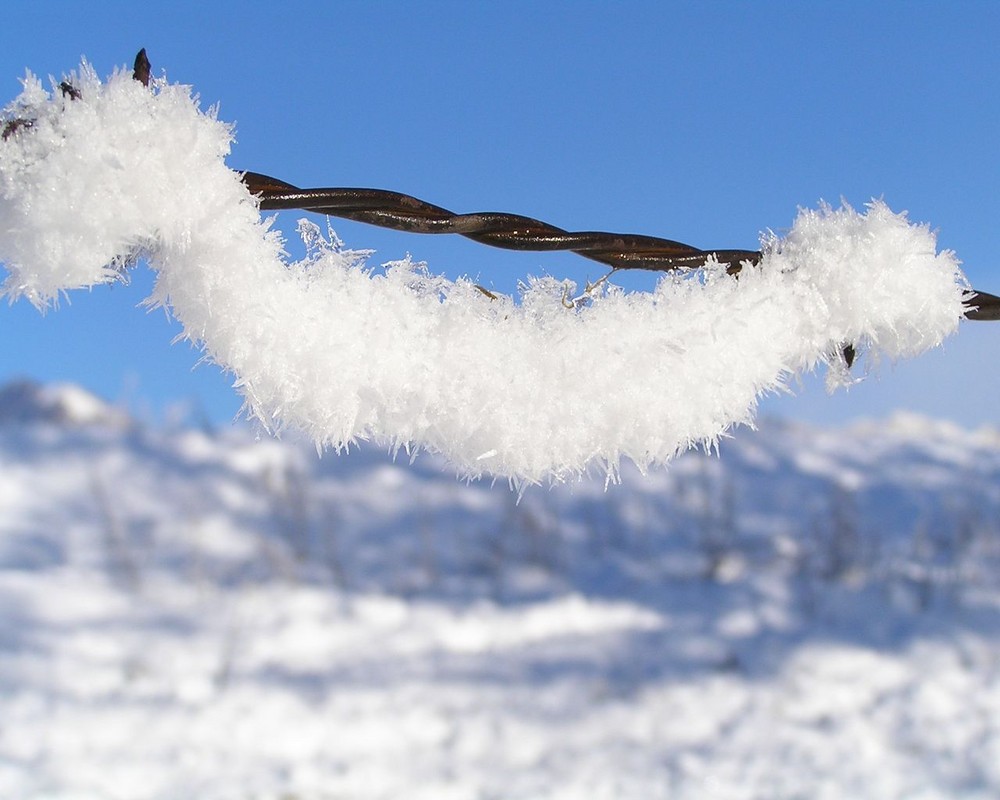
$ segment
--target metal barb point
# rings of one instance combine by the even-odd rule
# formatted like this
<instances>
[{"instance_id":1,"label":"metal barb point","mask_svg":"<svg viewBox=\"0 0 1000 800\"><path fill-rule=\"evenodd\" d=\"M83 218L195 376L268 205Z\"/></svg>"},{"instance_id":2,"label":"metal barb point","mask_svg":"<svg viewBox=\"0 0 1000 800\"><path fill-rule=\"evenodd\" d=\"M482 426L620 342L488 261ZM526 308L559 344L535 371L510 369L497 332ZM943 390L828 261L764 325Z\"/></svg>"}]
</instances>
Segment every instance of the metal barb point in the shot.
<instances>
[{"instance_id":1,"label":"metal barb point","mask_svg":"<svg viewBox=\"0 0 1000 800\"><path fill-rule=\"evenodd\" d=\"M135 58L133 70L133 78L147 87L149 86L150 78L151 65L144 47L138 53Z\"/></svg>"}]
</instances>

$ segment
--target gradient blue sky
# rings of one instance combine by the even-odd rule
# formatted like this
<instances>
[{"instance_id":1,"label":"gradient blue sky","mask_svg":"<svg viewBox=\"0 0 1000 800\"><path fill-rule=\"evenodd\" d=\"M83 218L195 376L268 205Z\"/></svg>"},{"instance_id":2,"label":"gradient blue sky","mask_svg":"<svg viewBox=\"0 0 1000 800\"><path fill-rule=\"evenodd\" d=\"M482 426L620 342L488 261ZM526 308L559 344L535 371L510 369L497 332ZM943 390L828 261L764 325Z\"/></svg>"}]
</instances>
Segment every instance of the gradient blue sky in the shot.
<instances>
[{"instance_id":1,"label":"gradient blue sky","mask_svg":"<svg viewBox=\"0 0 1000 800\"><path fill-rule=\"evenodd\" d=\"M707 247L756 248L759 230L789 227L799 206L844 199L857 206L876 196L939 229L940 245L958 252L975 287L1000 294L1000 104L998 100L1000 5L994 2L700 2L418 2L416 3L13 3L5 7L0 69L3 103L17 95L24 70L59 76L86 56L102 75L131 62L138 48L146 46L156 74L195 86L205 104L220 103L220 116L239 126L231 167L269 173L300 185L365 186L401 190L458 211L505 210L537 217L566 228L648 233ZM228 377L209 364L193 368L199 355L186 344L170 345L178 325L138 307L152 283L144 266L135 271L132 284L74 293L69 304L43 317L26 303L0 307L0 381L20 376L73 381L155 417L178 400L218 423L230 420L241 405ZM971 425L1000 424L1000 324L968 323L941 349L913 362L890 366L849 392L827 396L818 380L807 380L797 396L765 400L761 412L828 424L907 408ZM574 256L501 252L454 237L419 237L336 220L334 227L350 248L374 248L382 262L410 253L451 278L464 273L508 293L524 275L546 273L582 280L601 276L599 266ZM294 237L295 211L282 216L281 227Z\"/></svg>"}]
</instances>

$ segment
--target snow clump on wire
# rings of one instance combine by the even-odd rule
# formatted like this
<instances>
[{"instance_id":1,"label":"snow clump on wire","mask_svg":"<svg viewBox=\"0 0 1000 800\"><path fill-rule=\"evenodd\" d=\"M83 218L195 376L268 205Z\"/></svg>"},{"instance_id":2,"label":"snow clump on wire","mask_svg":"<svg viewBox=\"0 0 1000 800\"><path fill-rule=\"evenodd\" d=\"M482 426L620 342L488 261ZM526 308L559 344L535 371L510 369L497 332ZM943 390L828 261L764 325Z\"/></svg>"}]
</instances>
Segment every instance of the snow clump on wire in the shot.
<instances>
[{"instance_id":1,"label":"snow clump on wire","mask_svg":"<svg viewBox=\"0 0 1000 800\"><path fill-rule=\"evenodd\" d=\"M734 425L751 424L759 396L783 388L790 377L828 363L835 383L848 380L839 355L847 342L871 359L910 357L937 345L960 324L967 285L953 252L937 252L934 232L874 200L863 213L846 206L801 211L787 237L765 237L763 260L733 276L715 262L694 273L665 275L651 292L604 287L586 303L566 308L567 282L535 278L524 283L519 298L485 295L469 279L448 280L409 260L366 267L367 253L348 250L310 223L299 223L310 249L303 260L289 263L279 234L226 160L234 129L200 106L188 87L154 79L151 90L120 70L103 83L86 62L70 79L78 99L27 74L21 95L4 110L5 119L31 121L9 127L0 147L0 259L8 271L2 294L47 308L65 292L117 280L136 258L145 259L158 276L148 305L167 307L183 327L183 336L234 377L247 414L274 432L291 426L336 450L366 438L390 447L441 452L465 475L492 474L520 484L569 478L598 469L614 479L623 458L645 470L693 446L711 446Z\"/></svg>"}]
</instances>

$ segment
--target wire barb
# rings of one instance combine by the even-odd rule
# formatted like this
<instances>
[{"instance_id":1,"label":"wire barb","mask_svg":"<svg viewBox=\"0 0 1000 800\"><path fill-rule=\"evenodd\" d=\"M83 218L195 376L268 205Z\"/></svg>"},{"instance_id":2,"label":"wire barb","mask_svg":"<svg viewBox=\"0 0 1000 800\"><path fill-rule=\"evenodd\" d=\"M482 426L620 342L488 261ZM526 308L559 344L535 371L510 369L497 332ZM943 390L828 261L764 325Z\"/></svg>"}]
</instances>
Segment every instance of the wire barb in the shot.
<instances>
[{"instance_id":1,"label":"wire barb","mask_svg":"<svg viewBox=\"0 0 1000 800\"><path fill-rule=\"evenodd\" d=\"M147 87L149 86L151 69L151 65L144 47L137 54L134 62L133 71L133 78Z\"/></svg>"}]
</instances>

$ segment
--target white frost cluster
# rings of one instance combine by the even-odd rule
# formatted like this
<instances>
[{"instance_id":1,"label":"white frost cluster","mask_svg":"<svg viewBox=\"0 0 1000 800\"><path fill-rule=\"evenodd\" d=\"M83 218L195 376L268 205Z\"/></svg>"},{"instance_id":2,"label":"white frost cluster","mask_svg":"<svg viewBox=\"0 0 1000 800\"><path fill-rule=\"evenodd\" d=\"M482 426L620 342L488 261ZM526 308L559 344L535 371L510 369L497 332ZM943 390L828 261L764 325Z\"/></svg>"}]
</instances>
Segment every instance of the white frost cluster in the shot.
<instances>
[{"instance_id":1,"label":"white frost cluster","mask_svg":"<svg viewBox=\"0 0 1000 800\"><path fill-rule=\"evenodd\" d=\"M151 91L121 71L102 83L86 63L71 79L82 95L76 101L28 76L21 96L5 110L5 119L27 119L0 143L0 258L9 273L2 292L45 308L66 291L117 279L130 258L142 256L159 273L150 304L167 306L210 359L234 373L249 414L273 430L293 425L323 445L341 448L360 438L443 453L466 475L486 473L522 481L560 480L597 467L613 478L623 457L645 469L697 444L709 445L735 424L752 424L757 397L822 362L836 366L843 343L854 343L867 356L905 357L937 345L963 318L966 284L953 253L937 252L934 233L875 201L862 214L848 207L801 212L787 237L766 239L764 261L733 278L716 264L694 274L665 276L653 292L626 292L609 286L574 308L565 307L566 284L550 279L529 281L519 299L485 296L470 280L435 277L408 260L368 269L361 254L345 250L305 224L310 253L302 262L288 263L277 235L235 173L226 166L232 128L200 109L189 88L155 80Z\"/></svg>"}]
</instances>

